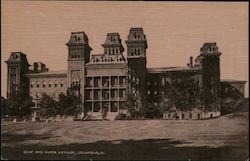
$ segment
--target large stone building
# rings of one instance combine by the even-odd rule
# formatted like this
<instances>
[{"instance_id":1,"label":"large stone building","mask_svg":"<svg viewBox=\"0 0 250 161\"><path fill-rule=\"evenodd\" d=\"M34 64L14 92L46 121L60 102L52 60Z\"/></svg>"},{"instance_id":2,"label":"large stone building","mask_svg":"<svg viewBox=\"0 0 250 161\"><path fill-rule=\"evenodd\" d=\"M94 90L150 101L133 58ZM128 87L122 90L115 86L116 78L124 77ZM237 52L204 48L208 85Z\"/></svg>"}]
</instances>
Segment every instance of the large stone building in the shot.
<instances>
[{"instance_id":1,"label":"large stone building","mask_svg":"<svg viewBox=\"0 0 250 161\"><path fill-rule=\"evenodd\" d=\"M26 58L26 55L20 52L12 52L10 57L6 62L8 66L8 83L7 96L10 98L14 97L13 91L22 91L24 95L29 96L34 100L39 100L42 93L46 93L57 99L60 93L66 93L68 87L78 86L78 94L82 99L83 106L88 115L97 118L104 109L108 111L108 118L113 119L119 113L128 114L128 108L126 103L128 100L128 94L134 93L138 99L137 103L134 108L137 110L149 103L153 106L159 106L159 99L160 95L168 92L169 81L174 73L183 75L187 75L197 82L200 88L204 90L204 95L210 97L204 97L199 105L191 110L186 111L182 111L181 117L184 119L199 119L220 116L220 101L221 85L232 84L244 94L244 81L220 81L220 54L216 43L206 43L201 47L200 52L194 62L192 56L187 66L183 67L147 68L146 49L147 51L147 40L142 28L131 28L126 42L127 46L127 59L123 54L124 50L119 33L108 33L105 42L102 44L104 52L100 54L90 54L92 49L89 44L87 35L83 32L72 32L69 42L65 44L68 46L68 68L64 71L49 71L43 63L39 62L30 66ZM163 112L163 118L168 119L174 119L174 114L170 111ZM212 104L213 108L207 108ZM211 101L210 95L214 97Z\"/></svg>"}]
</instances>

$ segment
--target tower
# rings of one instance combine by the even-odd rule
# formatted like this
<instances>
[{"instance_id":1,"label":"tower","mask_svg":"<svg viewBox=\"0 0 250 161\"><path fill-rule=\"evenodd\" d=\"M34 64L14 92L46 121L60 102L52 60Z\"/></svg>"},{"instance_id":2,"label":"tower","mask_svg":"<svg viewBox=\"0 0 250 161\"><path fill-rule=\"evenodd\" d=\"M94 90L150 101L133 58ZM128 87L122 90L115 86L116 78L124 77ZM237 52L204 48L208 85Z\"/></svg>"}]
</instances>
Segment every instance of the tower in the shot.
<instances>
[{"instance_id":1,"label":"tower","mask_svg":"<svg viewBox=\"0 0 250 161\"><path fill-rule=\"evenodd\" d=\"M221 53L219 51L216 43L205 43L201 49L200 50L202 74L202 86L204 93L203 102L206 109L216 111L214 112L219 112L220 110L220 57Z\"/></svg>"},{"instance_id":2,"label":"tower","mask_svg":"<svg viewBox=\"0 0 250 161\"><path fill-rule=\"evenodd\" d=\"M73 87L78 86L81 95L84 96L84 77L86 73L85 72L85 64L89 62L90 56L90 51L93 49L89 46L88 42L88 38L87 35L83 32L72 32L71 35L69 42L65 44L68 46L68 71L67 75L68 83L68 87Z\"/></svg>"},{"instance_id":3,"label":"tower","mask_svg":"<svg viewBox=\"0 0 250 161\"><path fill-rule=\"evenodd\" d=\"M12 99L16 97L16 94L20 94L22 97L22 99L27 98L28 98L29 94L29 83L28 78L24 75L29 73L29 66L30 66L28 62L25 54L21 52L11 52L11 55L7 61L5 61L7 64L8 71L7 80L7 98L8 98Z\"/></svg>"},{"instance_id":4,"label":"tower","mask_svg":"<svg viewBox=\"0 0 250 161\"><path fill-rule=\"evenodd\" d=\"M139 101L139 104L134 108L139 109L140 106L144 107L146 99L146 57L147 41L142 28L131 28L129 32L128 39L126 42L127 46L127 58L128 64L129 84L129 92L132 93L137 94L135 95L140 97L138 97Z\"/></svg>"},{"instance_id":5,"label":"tower","mask_svg":"<svg viewBox=\"0 0 250 161\"><path fill-rule=\"evenodd\" d=\"M122 45L121 40L119 34L120 33L109 33L108 32L107 37L104 44L102 44L102 45L104 49L104 55L119 55L123 53L124 49Z\"/></svg>"}]
</instances>

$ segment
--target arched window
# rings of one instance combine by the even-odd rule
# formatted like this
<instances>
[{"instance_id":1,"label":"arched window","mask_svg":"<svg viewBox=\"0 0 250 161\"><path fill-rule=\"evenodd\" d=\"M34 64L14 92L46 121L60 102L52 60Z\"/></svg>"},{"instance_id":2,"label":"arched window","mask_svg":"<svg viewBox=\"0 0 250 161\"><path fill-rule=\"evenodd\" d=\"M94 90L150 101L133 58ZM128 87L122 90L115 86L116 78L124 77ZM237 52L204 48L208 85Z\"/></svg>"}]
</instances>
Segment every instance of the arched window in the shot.
<instances>
[{"instance_id":1,"label":"arched window","mask_svg":"<svg viewBox=\"0 0 250 161\"><path fill-rule=\"evenodd\" d=\"M39 88L39 81L37 81L36 84L37 88Z\"/></svg>"},{"instance_id":2,"label":"arched window","mask_svg":"<svg viewBox=\"0 0 250 161\"><path fill-rule=\"evenodd\" d=\"M110 51L107 53L111 54L111 49L107 49Z\"/></svg>"},{"instance_id":3,"label":"arched window","mask_svg":"<svg viewBox=\"0 0 250 161\"><path fill-rule=\"evenodd\" d=\"M134 49L134 54L137 55L137 49Z\"/></svg>"},{"instance_id":4,"label":"arched window","mask_svg":"<svg viewBox=\"0 0 250 161\"><path fill-rule=\"evenodd\" d=\"M115 49L113 47L112 52L112 56L115 52Z\"/></svg>"},{"instance_id":5,"label":"arched window","mask_svg":"<svg viewBox=\"0 0 250 161\"><path fill-rule=\"evenodd\" d=\"M31 88L33 88L33 82L31 82Z\"/></svg>"},{"instance_id":6,"label":"arched window","mask_svg":"<svg viewBox=\"0 0 250 161\"><path fill-rule=\"evenodd\" d=\"M140 55L140 51L141 52L139 48L138 50L138 55Z\"/></svg>"}]
</instances>

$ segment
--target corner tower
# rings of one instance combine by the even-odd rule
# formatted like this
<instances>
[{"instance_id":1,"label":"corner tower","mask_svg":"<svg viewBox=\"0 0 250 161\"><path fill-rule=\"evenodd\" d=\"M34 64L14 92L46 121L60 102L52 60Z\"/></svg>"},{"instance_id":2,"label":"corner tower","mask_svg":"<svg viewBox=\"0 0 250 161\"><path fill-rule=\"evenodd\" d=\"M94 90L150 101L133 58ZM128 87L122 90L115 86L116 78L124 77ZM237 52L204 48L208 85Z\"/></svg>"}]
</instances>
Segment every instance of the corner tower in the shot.
<instances>
[{"instance_id":1,"label":"corner tower","mask_svg":"<svg viewBox=\"0 0 250 161\"><path fill-rule=\"evenodd\" d=\"M83 88L84 86L85 66L85 64L89 62L90 56L90 52L92 49L89 45L87 35L83 32L72 32L71 35L69 42L65 44L68 46L68 71L67 75L68 79L68 87L79 86L80 86L80 91L83 92L84 92ZM85 94L81 93L82 96Z\"/></svg>"},{"instance_id":2,"label":"corner tower","mask_svg":"<svg viewBox=\"0 0 250 161\"><path fill-rule=\"evenodd\" d=\"M219 51L216 43L205 43L201 49L200 50L202 74L202 85L204 93L204 98L203 96L205 109L210 111L212 110L216 112L220 112L220 57L221 53Z\"/></svg>"},{"instance_id":3,"label":"corner tower","mask_svg":"<svg viewBox=\"0 0 250 161\"><path fill-rule=\"evenodd\" d=\"M146 99L145 97L146 95L146 57L147 41L142 28L131 28L129 32L128 39L126 42L127 46L127 55L128 67L129 81L130 79L129 86L129 92L134 93L135 93L140 96L140 101L138 102L142 105L138 105L136 108L137 110L140 106L144 107Z\"/></svg>"},{"instance_id":4,"label":"corner tower","mask_svg":"<svg viewBox=\"0 0 250 161\"><path fill-rule=\"evenodd\" d=\"M28 98L29 94L29 83L28 78L24 75L29 73L29 66L30 66L28 62L25 54L21 52L11 52L11 55L7 61L5 61L7 64L8 71L7 80L7 98L9 98L11 99L16 97L16 94L20 94L26 98Z\"/></svg>"}]
</instances>

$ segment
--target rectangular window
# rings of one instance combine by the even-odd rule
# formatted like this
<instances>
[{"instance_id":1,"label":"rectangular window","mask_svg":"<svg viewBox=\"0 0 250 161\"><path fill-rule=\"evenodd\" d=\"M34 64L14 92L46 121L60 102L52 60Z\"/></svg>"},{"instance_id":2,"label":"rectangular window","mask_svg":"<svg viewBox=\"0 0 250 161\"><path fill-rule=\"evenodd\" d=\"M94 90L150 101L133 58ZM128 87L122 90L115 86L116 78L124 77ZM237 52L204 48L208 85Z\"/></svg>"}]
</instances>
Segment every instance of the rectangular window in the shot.
<instances>
[{"instance_id":1,"label":"rectangular window","mask_svg":"<svg viewBox=\"0 0 250 161\"><path fill-rule=\"evenodd\" d=\"M57 84L55 84L55 87L57 87Z\"/></svg>"},{"instance_id":2,"label":"rectangular window","mask_svg":"<svg viewBox=\"0 0 250 161\"><path fill-rule=\"evenodd\" d=\"M182 115L182 119L184 119L185 115L183 113Z\"/></svg>"},{"instance_id":3,"label":"rectangular window","mask_svg":"<svg viewBox=\"0 0 250 161\"><path fill-rule=\"evenodd\" d=\"M61 87L63 87L63 84L61 82Z\"/></svg>"},{"instance_id":4,"label":"rectangular window","mask_svg":"<svg viewBox=\"0 0 250 161\"><path fill-rule=\"evenodd\" d=\"M31 88L33 88L33 84L31 84Z\"/></svg>"},{"instance_id":5,"label":"rectangular window","mask_svg":"<svg viewBox=\"0 0 250 161\"><path fill-rule=\"evenodd\" d=\"M192 114L190 112L190 120L192 118Z\"/></svg>"},{"instance_id":6,"label":"rectangular window","mask_svg":"<svg viewBox=\"0 0 250 161\"><path fill-rule=\"evenodd\" d=\"M39 84L37 84L37 88L39 88Z\"/></svg>"},{"instance_id":7,"label":"rectangular window","mask_svg":"<svg viewBox=\"0 0 250 161\"><path fill-rule=\"evenodd\" d=\"M51 84L49 84L49 87L51 87Z\"/></svg>"},{"instance_id":8,"label":"rectangular window","mask_svg":"<svg viewBox=\"0 0 250 161\"><path fill-rule=\"evenodd\" d=\"M45 88L45 84L43 84L43 88Z\"/></svg>"}]
</instances>

